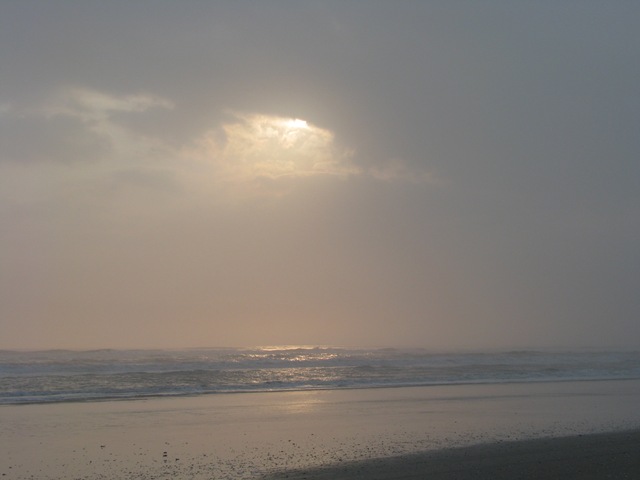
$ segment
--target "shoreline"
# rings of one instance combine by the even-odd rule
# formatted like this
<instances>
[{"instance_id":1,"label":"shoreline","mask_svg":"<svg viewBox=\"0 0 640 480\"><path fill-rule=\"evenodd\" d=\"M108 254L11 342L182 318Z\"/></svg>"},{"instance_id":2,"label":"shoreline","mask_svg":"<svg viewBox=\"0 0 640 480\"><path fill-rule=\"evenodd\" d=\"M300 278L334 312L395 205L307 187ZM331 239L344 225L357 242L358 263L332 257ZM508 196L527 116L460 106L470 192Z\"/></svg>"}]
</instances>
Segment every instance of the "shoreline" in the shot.
<instances>
[{"instance_id":1,"label":"shoreline","mask_svg":"<svg viewBox=\"0 0 640 480\"><path fill-rule=\"evenodd\" d=\"M134 396L108 396L92 398L72 398L60 400L30 401L0 403L0 408L6 407L48 405L104 403L115 402L130 402L164 400L176 400L202 397L252 394L265 395L273 394L353 391L372 390L414 389L466 386L494 386L556 384L612 382L640 382L640 377L627 377L617 378L582 378L522 380L447 382L410 384L357 386L339 387L298 388L263 390L227 390L191 393L149 394Z\"/></svg>"},{"instance_id":2,"label":"shoreline","mask_svg":"<svg viewBox=\"0 0 640 480\"><path fill-rule=\"evenodd\" d=\"M419 480L427 478L431 480L511 480L516 478L520 480L558 479L569 480L631 479L640 478L640 428L631 430L500 442L482 443L470 446L423 452L384 458L377 458L309 469L285 470L275 471L262 476L259 480L303 480L390 480L394 479Z\"/></svg>"}]
</instances>

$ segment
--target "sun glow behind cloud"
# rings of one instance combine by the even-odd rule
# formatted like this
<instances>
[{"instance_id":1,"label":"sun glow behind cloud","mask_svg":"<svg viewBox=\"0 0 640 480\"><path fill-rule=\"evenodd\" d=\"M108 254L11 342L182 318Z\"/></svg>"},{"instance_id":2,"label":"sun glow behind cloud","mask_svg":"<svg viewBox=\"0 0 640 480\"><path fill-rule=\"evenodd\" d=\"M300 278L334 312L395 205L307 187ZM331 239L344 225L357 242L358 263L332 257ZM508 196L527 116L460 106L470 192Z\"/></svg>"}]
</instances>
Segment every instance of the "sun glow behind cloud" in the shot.
<instances>
[{"instance_id":1,"label":"sun glow behind cloud","mask_svg":"<svg viewBox=\"0 0 640 480\"><path fill-rule=\"evenodd\" d=\"M257 114L234 114L234 120L223 125L220 130L210 132L201 139L191 154L216 167L216 176L229 183L254 183L263 181L289 179L322 175L344 177L361 172L351 161L353 151L339 148L336 144L333 133L328 130L315 126L302 119L281 117L255 113Z\"/></svg>"}]
</instances>

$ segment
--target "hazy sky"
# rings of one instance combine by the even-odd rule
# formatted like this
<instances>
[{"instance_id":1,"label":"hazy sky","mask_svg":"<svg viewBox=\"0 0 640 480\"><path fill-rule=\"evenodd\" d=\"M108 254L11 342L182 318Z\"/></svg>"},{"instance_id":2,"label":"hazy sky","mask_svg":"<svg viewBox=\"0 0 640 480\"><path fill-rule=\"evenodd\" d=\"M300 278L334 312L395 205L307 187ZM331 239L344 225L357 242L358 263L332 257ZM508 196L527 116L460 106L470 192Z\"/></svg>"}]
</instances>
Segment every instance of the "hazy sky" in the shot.
<instances>
[{"instance_id":1,"label":"hazy sky","mask_svg":"<svg viewBox=\"0 0 640 480\"><path fill-rule=\"evenodd\" d=\"M0 0L0 348L67 348L233 346L288 344L422 346L435 349L567 346L640 347L640 3L619 1L403 1L25 1Z\"/></svg>"}]
</instances>

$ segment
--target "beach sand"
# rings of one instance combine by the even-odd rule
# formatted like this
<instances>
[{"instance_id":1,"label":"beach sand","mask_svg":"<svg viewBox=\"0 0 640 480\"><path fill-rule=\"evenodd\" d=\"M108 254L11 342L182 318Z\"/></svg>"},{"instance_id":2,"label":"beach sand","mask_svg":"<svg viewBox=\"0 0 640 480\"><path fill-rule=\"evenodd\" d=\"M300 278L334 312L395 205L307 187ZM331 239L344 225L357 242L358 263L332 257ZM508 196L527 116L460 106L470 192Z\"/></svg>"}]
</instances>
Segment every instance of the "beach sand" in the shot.
<instances>
[{"instance_id":1,"label":"beach sand","mask_svg":"<svg viewBox=\"0 0 640 480\"><path fill-rule=\"evenodd\" d=\"M565 480L640 479L640 431L634 431L529 440L514 442L483 444L475 446L363 461L307 470L273 472L262 480L298 479L317 480L384 480L389 479L420 480L520 480L561 479Z\"/></svg>"},{"instance_id":2,"label":"beach sand","mask_svg":"<svg viewBox=\"0 0 640 480\"><path fill-rule=\"evenodd\" d=\"M2 479L164 479L349 478L637 478L638 432L594 437L597 432L616 432L640 428L640 381L605 381L487 385L468 385L378 389L232 394L175 398L0 407L0 474ZM574 477L562 471L575 472L586 472Z\"/></svg>"}]
</instances>

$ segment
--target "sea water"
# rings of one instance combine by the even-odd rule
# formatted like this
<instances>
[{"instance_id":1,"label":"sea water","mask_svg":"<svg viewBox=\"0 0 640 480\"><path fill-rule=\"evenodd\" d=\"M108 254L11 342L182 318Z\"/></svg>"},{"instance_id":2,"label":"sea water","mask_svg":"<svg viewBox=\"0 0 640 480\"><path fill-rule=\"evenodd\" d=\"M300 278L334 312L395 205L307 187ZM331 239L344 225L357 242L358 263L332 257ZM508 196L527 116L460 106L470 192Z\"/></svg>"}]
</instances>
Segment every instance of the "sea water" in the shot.
<instances>
[{"instance_id":1,"label":"sea water","mask_svg":"<svg viewBox=\"0 0 640 480\"><path fill-rule=\"evenodd\" d=\"M469 353L437 353L421 349L310 347L295 347L223 348L176 350L9 351L0 349L0 404L14 404L131 399L167 396L324 389L372 388L441 385L453 384L628 379L640 379L640 351L520 351Z\"/></svg>"}]
</instances>

